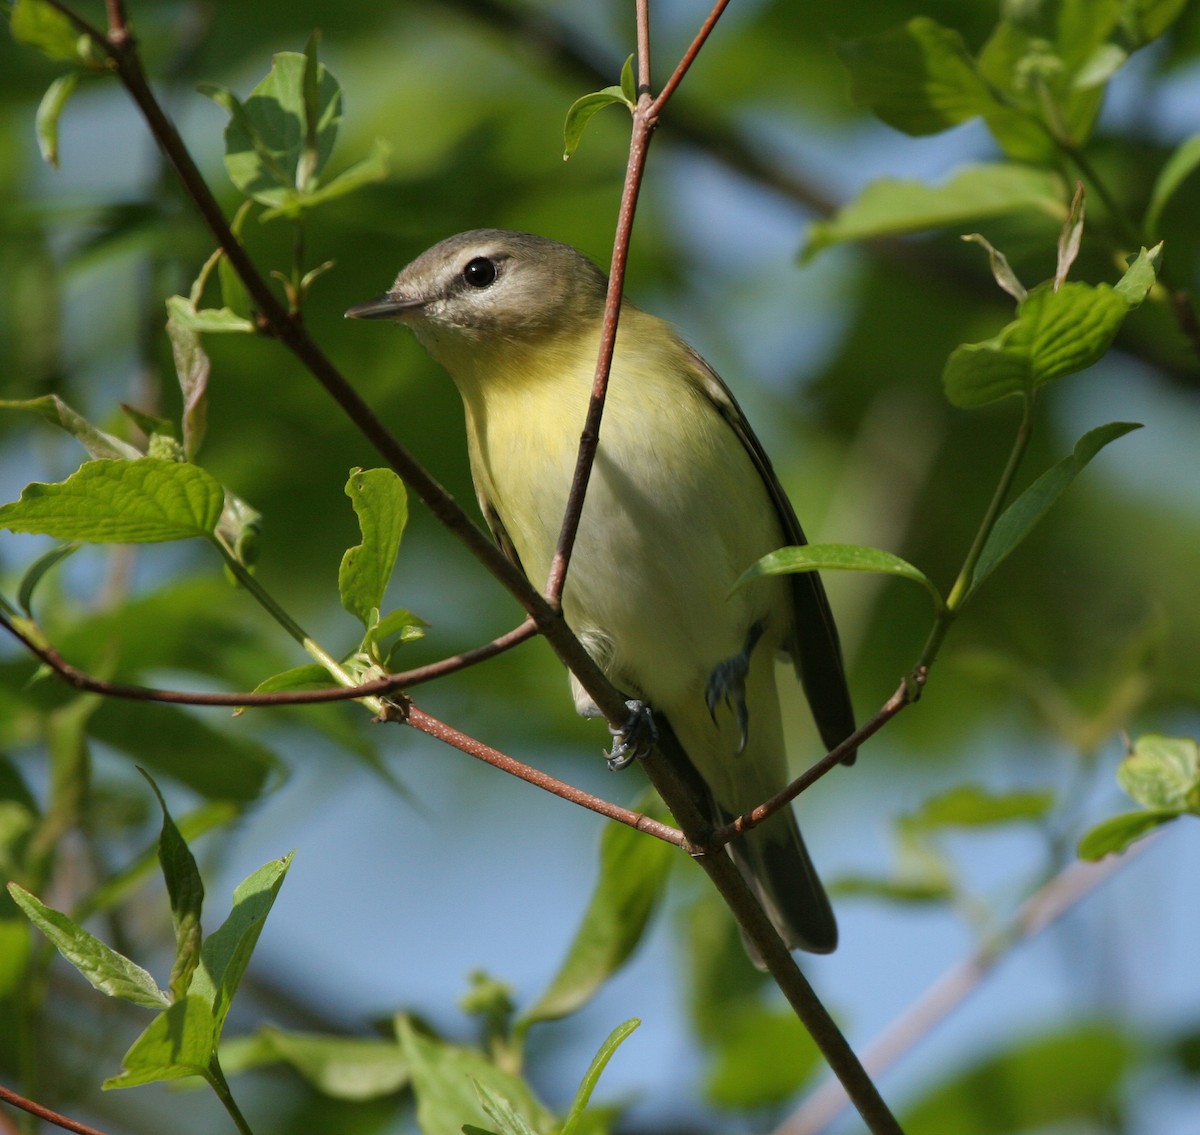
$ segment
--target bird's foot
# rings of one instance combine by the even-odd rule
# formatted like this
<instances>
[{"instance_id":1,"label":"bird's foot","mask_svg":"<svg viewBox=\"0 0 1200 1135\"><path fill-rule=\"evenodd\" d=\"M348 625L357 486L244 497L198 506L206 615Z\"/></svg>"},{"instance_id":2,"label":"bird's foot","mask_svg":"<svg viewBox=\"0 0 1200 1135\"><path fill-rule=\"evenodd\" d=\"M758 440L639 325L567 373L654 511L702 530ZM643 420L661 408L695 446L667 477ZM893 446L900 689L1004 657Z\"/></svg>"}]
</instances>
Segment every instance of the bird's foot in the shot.
<instances>
[{"instance_id":1,"label":"bird's foot","mask_svg":"<svg viewBox=\"0 0 1200 1135\"><path fill-rule=\"evenodd\" d=\"M733 708L740 733L737 755L744 751L747 742L749 714L746 699L745 681L749 671L750 655L765 629L763 622L758 622L751 627L743 650L739 654L716 663L706 682L705 699L711 716L715 722L717 705L722 701Z\"/></svg>"},{"instance_id":2,"label":"bird's foot","mask_svg":"<svg viewBox=\"0 0 1200 1135\"><path fill-rule=\"evenodd\" d=\"M626 700L629 716L623 726L618 729L610 725L609 729L614 739L612 750L606 754L608 768L612 771L618 771L627 767L633 762L646 756L657 742L657 729L650 706L638 700Z\"/></svg>"}]
</instances>

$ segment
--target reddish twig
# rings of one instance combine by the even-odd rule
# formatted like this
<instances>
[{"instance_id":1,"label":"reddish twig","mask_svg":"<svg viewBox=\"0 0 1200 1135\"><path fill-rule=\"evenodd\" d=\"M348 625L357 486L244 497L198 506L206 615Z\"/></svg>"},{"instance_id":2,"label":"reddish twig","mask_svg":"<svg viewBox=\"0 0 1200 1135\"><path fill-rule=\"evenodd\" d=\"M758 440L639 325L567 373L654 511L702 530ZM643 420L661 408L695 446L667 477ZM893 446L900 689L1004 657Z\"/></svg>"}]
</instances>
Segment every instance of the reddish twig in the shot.
<instances>
[{"instance_id":1,"label":"reddish twig","mask_svg":"<svg viewBox=\"0 0 1200 1135\"><path fill-rule=\"evenodd\" d=\"M37 641L0 612L0 625L72 688L117 698L160 703L234 708L321 704L384 695L412 687L492 658L535 635L537 631L533 620L527 620L511 631L475 649L410 670L350 687L339 686L320 689L267 692L231 692L223 693L171 690L117 682L99 678L69 663L53 648Z\"/></svg>"},{"instance_id":2,"label":"reddish twig","mask_svg":"<svg viewBox=\"0 0 1200 1135\"><path fill-rule=\"evenodd\" d=\"M765 802L714 831L711 837L713 846L720 846L762 823L773 814L788 806L802 793L843 761L847 754L852 753L906 707L917 701L927 677L927 670L922 668L910 679L904 679L889 699L870 719L782 790Z\"/></svg>"},{"instance_id":3,"label":"reddish twig","mask_svg":"<svg viewBox=\"0 0 1200 1135\"><path fill-rule=\"evenodd\" d=\"M107 1135L103 1131L72 1119L25 1097L0 1084L0 1100L20 1109L42 1120L79 1135Z\"/></svg>"},{"instance_id":4,"label":"reddish twig","mask_svg":"<svg viewBox=\"0 0 1200 1135\"><path fill-rule=\"evenodd\" d=\"M691 847L682 832L643 814L627 809L586 792L523 763L429 715L414 705L409 705L405 723L473 757L570 802L690 851Z\"/></svg>"}]
</instances>

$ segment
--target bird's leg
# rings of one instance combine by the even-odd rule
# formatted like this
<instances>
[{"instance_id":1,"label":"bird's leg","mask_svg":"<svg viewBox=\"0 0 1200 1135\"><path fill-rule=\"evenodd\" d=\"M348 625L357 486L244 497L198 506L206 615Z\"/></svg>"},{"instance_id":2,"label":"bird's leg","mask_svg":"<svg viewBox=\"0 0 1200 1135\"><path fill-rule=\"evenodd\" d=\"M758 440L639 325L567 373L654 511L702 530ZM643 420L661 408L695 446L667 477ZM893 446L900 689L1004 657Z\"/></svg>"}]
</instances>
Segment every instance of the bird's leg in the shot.
<instances>
[{"instance_id":1,"label":"bird's leg","mask_svg":"<svg viewBox=\"0 0 1200 1135\"><path fill-rule=\"evenodd\" d=\"M609 730L614 739L612 750L606 754L608 767L612 771L618 771L627 767L633 762L647 755L656 743L658 735L651 708L642 701L631 699L625 702L630 714L622 727L616 728L610 725Z\"/></svg>"},{"instance_id":2,"label":"bird's leg","mask_svg":"<svg viewBox=\"0 0 1200 1135\"><path fill-rule=\"evenodd\" d=\"M740 740L736 753L744 752L747 740L749 712L746 703L745 680L749 670L751 652L765 631L765 621L759 620L750 627L742 652L716 663L707 681L705 696L710 714L715 722L717 704L722 701L733 708L740 731Z\"/></svg>"}]
</instances>

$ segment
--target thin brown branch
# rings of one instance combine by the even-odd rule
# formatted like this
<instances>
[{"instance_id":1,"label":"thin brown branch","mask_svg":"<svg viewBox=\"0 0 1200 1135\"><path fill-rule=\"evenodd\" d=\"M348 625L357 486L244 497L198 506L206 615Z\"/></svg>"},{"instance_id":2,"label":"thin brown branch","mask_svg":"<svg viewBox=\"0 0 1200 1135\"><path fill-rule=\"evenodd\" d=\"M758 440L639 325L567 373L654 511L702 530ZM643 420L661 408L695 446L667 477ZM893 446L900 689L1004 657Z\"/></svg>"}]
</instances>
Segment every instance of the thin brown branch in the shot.
<instances>
[{"instance_id":1,"label":"thin brown branch","mask_svg":"<svg viewBox=\"0 0 1200 1135\"><path fill-rule=\"evenodd\" d=\"M27 1098L0 1084L0 1099L7 1103L51 1124L77 1135L107 1135L103 1131L72 1119L45 1106Z\"/></svg>"},{"instance_id":2,"label":"thin brown branch","mask_svg":"<svg viewBox=\"0 0 1200 1135\"><path fill-rule=\"evenodd\" d=\"M685 52L676 68L655 100L657 112L661 110L684 78L728 4L730 0L718 0L703 23L693 41Z\"/></svg>"},{"instance_id":3,"label":"thin brown branch","mask_svg":"<svg viewBox=\"0 0 1200 1135\"><path fill-rule=\"evenodd\" d=\"M405 723L471 756L570 802L665 841L690 850L690 846L681 831L643 814L627 809L586 792L515 759L431 716L414 705L409 705Z\"/></svg>"},{"instance_id":4,"label":"thin brown branch","mask_svg":"<svg viewBox=\"0 0 1200 1135\"><path fill-rule=\"evenodd\" d=\"M879 710L844 740L782 790L765 802L714 831L712 835L713 846L721 846L745 832L759 825L775 813L790 805L797 797L843 761L847 754L852 753L906 707L917 700L927 678L927 670L917 670L912 679L905 679Z\"/></svg>"},{"instance_id":5,"label":"thin brown branch","mask_svg":"<svg viewBox=\"0 0 1200 1135\"><path fill-rule=\"evenodd\" d=\"M1072 863L1027 899L1004 931L979 947L973 954L945 973L865 1051L863 1062L872 1075L879 1076L913 1048L966 999L1015 948L1055 922L1155 841L1147 838L1124 853L1097 863ZM773 1135L816 1135L831 1125L848 1102L840 1083L828 1081L808 1098L776 1131Z\"/></svg>"},{"instance_id":6,"label":"thin brown branch","mask_svg":"<svg viewBox=\"0 0 1200 1135\"><path fill-rule=\"evenodd\" d=\"M0 611L0 625L67 684L79 690L122 699L171 704L237 708L319 704L382 696L423 683L492 658L535 635L537 631L532 620L527 620L511 631L477 648L424 666L348 687L338 686L319 689L266 692L208 692L173 690L117 682L97 677L69 663L53 648L24 631Z\"/></svg>"}]
</instances>

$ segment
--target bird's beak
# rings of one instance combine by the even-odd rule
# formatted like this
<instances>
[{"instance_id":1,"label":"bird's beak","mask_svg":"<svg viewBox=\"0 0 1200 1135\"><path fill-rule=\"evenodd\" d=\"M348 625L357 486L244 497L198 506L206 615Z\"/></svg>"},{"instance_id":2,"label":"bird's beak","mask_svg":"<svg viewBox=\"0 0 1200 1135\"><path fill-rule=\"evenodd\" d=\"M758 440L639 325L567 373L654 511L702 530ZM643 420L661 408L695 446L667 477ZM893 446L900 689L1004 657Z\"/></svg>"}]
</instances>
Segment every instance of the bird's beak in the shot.
<instances>
[{"instance_id":1,"label":"bird's beak","mask_svg":"<svg viewBox=\"0 0 1200 1135\"><path fill-rule=\"evenodd\" d=\"M344 313L344 318L361 319L400 319L405 315L419 310L426 304L423 299L398 295L389 293L377 298L353 306Z\"/></svg>"}]
</instances>

